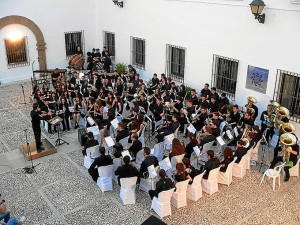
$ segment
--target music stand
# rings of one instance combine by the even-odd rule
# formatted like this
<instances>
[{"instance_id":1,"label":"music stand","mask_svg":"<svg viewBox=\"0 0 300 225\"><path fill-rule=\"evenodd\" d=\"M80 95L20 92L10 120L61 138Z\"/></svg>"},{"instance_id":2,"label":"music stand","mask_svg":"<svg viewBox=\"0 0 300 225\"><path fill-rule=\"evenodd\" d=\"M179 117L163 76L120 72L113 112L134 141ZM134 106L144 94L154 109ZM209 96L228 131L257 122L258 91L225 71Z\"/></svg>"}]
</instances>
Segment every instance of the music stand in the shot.
<instances>
[{"instance_id":1,"label":"music stand","mask_svg":"<svg viewBox=\"0 0 300 225\"><path fill-rule=\"evenodd\" d=\"M148 133L148 137L145 142L146 143L150 142L151 140L155 141L155 140L152 136L151 127L150 127L152 124L152 120L147 114L143 115L149 120L147 122L149 126Z\"/></svg>"},{"instance_id":2,"label":"music stand","mask_svg":"<svg viewBox=\"0 0 300 225\"><path fill-rule=\"evenodd\" d=\"M28 143L28 138L27 129L25 129L24 132L25 132L26 146L26 154L29 154L30 158L31 166L27 166L23 168L23 171L27 174L37 173L35 169L35 167L39 165L41 163L39 163L35 166L34 167L32 156L32 154L29 142Z\"/></svg>"},{"instance_id":3,"label":"music stand","mask_svg":"<svg viewBox=\"0 0 300 225\"><path fill-rule=\"evenodd\" d=\"M269 148L269 146L267 142L264 134L263 133L261 144L262 148L261 146L262 156L262 158L260 163L259 164L259 172L261 172L261 169L264 167L268 167L266 163L264 161L266 150L266 148L267 144Z\"/></svg>"},{"instance_id":4,"label":"music stand","mask_svg":"<svg viewBox=\"0 0 300 225\"><path fill-rule=\"evenodd\" d=\"M62 139L61 136L62 135L61 132L60 122L64 120L61 117L57 116L56 116L50 120L49 119L49 123L57 127L57 131L58 137L55 143L55 146L59 146L66 143L67 144L69 145L69 143Z\"/></svg>"}]
</instances>

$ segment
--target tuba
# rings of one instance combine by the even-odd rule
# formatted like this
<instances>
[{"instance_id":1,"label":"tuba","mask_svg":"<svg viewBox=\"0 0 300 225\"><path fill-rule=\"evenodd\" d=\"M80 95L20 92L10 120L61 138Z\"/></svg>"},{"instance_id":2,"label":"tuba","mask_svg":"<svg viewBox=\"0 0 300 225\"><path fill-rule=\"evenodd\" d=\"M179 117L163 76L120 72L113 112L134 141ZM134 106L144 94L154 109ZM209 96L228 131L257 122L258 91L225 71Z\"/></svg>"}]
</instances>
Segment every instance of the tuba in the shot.
<instances>
[{"instance_id":1,"label":"tuba","mask_svg":"<svg viewBox=\"0 0 300 225\"><path fill-rule=\"evenodd\" d=\"M257 102L257 101L254 97L250 96L248 97L247 98L248 103L246 105L246 107L245 105L247 111L251 117L252 118L253 118L255 114L255 110L251 107L250 108L249 103L256 104Z\"/></svg>"},{"instance_id":2,"label":"tuba","mask_svg":"<svg viewBox=\"0 0 300 225\"><path fill-rule=\"evenodd\" d=\"M283 123L282 125L281 123L280 130L282 133L293 133L295 130L295 128L293 124L289 123Z\"/></svg>"},{"instance_id":3,"label":"tuba","mask_svg":"<svg viewBox=\"0 0 300 225\"><path fill-rule=\"evenodd\" d=\"M280 144L282 148L283 153L282 158L283 156L283 161L287 163L289 161L290 155L290 151L289 153L286 149L290 146L295 145L297 141L296 137L293 134L289 133L285 133L280 136Z\"/></svg>"},{"instance_id":4,"label":"tuba","mask_svg":"<svg viewBox=\"0 0 300 225\"><path fill-rule=\"evenodd\" d=\"M271 104L271 108L269 112L268 110L268 118L269 124L268 122L268 127L273 127L276 122L275 117L276 119L276 114L277 110L280 106L281 105L277 102L273 100L271 100L270 102Z\"/></svg>"},{"instance_id":5,"label":"tuba","mask_svg":"<svg viewBox=\"0 0 300 225\"><path fill-rule=\"evenodd\" d=\"M280 130L280 126L284 123L280 120L282 120L282 118L290 116L289 115L289 110L286 108L282 106L281 106L277 108L276 111L276 115L274 119L274 127L278 130Z\"/></svg>"}]
</instances>

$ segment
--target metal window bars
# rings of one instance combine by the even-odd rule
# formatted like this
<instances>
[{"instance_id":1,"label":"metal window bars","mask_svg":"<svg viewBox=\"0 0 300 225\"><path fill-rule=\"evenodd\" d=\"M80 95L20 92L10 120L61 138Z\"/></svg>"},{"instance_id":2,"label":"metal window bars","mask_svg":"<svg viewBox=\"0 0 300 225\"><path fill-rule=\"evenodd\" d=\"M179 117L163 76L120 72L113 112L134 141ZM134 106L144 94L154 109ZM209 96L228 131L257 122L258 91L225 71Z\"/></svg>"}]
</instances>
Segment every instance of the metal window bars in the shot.
<instances>
[{"instance_id":1,"label":"metal window bars","mask_svg":"<svg viewBox=\"0 0 300 225\"><path fill-rule=\"evenodd\" d=\"M131 61L132 65L140 69L145 69L145 39L143 39L135 37L131 37Z\"/></svg>"},{"instance_id":2,"label":"metal window bars","mask_svg":"<svg viewBox=\"0 0 300 225\"><path fill-rule=\"evenodd\" d=\"M103 32L104 39L103 46L107 47L107 49L111 58L114 59L115 59L115 34L111 32L105 31L103 31Z\"/></svg>"},{"instance_id":3,"label":"metal window bars","mask_svg":"<svg viewBox=\"0 0 300 225\"><path fill-rule=\"evenodd\" d=\"M290 120L296 122L300 123L300 74L299 74L278 69L277 72L274 92L273 99L275 100L290 111Z\"/></svg>"},{"instance_id":4,"label":"metal window bars","mask_svg":"<svg viewBox=\"0 0 300 225\"><path fill-rule=\"evenodd\" d=\"M234 59L214 54L213 56L212 77L212 81L211 86L217 88L217 92L220 93L226 93L227 97L232 98L230 99L235 100L235 96L237 83L239 60Z\"/></svg>"},{"instance_id":5,"label":"metal window bars","mask_svg":"<svg viewBox=\"0 0 300 225\"><path fill-rule=\"evenodd\" d=\"M168 44L166 46L166 74L167 76L172 78L172 80L179 82L184 83L185 67L185 54L186 48L181 47Z\"/></svg>"},{"instance_id":6,"label":"metal window bars","mask_svg":"<svg viewBox=\"0 0 300 225\"><path fill-rule=\"evenodd\" d=\"M84 57L84 32L83 30L81 31L77 31L65 32L65 45L66 55L66 59L68 59L72 56L77 53L77 47L80 47Z\"/></svg>"},{"instance_id":7,"label":"metal window bars","mask_svg":"<svg viewBox=\"0 0 300 225\"><path fill-rule=\"evenodd\" d=\"M13 68L17 67L26 66L30 65L29 58L28 50L27 37L25 36L21 38L16 40L6 39L4 39L5 49L6 49L7 67L9 68Z\"/></svg>"}]
</instances>

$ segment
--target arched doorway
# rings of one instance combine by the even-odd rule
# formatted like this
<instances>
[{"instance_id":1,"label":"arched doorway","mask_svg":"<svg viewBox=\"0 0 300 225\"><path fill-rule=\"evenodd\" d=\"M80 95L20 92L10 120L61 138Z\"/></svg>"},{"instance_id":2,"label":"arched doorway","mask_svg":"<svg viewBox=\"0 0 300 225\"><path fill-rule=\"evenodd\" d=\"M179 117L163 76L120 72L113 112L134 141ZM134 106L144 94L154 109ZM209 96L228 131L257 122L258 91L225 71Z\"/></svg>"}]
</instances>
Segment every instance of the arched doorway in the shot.
<instances>
[{"instance_id":1,"label":"arched doorway","mask_svg":"<svg viewBox=\"0 0 300 225\"><path fill-rule=\"evenodd\" d=\"M31 20L25 17L21 16L11 15L13 16L7 16L0 19L0 30L4 27L8 25L15 24L19 24L25 26L32 31L35 36L37 42L36 44L38 53L39 69L41 70L45 70L47 69L46 58L46 54L45 49L46 51L46 45L43 34L39 27Z\"/></svg>"}]
</instances>

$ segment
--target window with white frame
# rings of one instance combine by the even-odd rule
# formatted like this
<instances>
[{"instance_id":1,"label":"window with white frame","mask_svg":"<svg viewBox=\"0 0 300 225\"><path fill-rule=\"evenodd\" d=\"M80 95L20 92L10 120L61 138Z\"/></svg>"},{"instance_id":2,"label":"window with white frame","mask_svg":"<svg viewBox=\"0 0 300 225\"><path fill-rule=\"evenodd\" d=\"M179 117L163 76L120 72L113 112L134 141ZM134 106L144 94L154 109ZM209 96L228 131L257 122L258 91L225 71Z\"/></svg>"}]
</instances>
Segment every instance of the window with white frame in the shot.
<instances>
[{"instance_id":1,"label":"window with white frame","mask_svg":"<svg viewBox=\"0 0 300 225\"><path fill-rule=\"evenodd\" d=\"M166 44L166 74L167 76L172 78L172 80L184 83L185 67L185 53L186 49L182 47Z\"/></svg>"},{"instance_id":2,"label":"window with white frame","mask_svg":"<svg viewBox=\"0 0 300 225\"><path fill-rule=\"evenodd\" d=\"M107 47L107 49L111 58L114 59L115 57L115 34L111 32L105 31L103 33L104 38L103 39L103 46Z\"/></svg>"},{"instance_id":3,"label":"window with white frame","mask_svg":"<svg viewBox=\"0 0 300 225\"><path fill-rule=\"evenodd\" d=\"M144 70L145 68L145 39L143 39L135 37L131 37L131 64L136 67Z\"/></svg>"},{"instance_id":4,"label":"window with white frame","mask_svg":"<svg viewBox=\"0 0 300 225\"><path fill-rule=\"evenodd\" d=\"M234 59L218 55L214 55L213 58L212 79L212 86L217 88L217 92L222 93L224 93L233 100L235 100L237 81L238 72L239 60Z\"/></svg>"},{"instance_id":5,"label":"window with white frame","mask_svg":"<svg viewBox=\"0 0 300 225\"><path fill-rule=\"evenodd\" d=\"M296 122L300 122L300 74L295 73L282 70L277 70L276 82L276 86L275 86L273 99L279 103L282 106L286 107L290 112L290 118L291 120Z\"/></svg>"},{"instance_id":6,"label":"window with white frame","mask_svg":"<svg viewBox=\"0 0 300 225\"><path fill-rule=\"evenodd\" d=\"M6 52L7 62L8 68L12 68L17 67L30 65L28 53L27 42L27 37L25 36L17 39L4 39L4 41Z\"/></svg>"},{"instance_id":7,"label":"window with white frame","mask_svg":"<svg viewBox=\"0 0 300 225\"><path fill-rule=\"evenodd\" d=\"M77 47L80 47L83 54L84 55L83 48L84 50L84 32L82 31L74 31L70 32L65 32L65 45L66 57L67 59L71 57L72 55L77 54Z\"/></svg>"}]
</instances>

